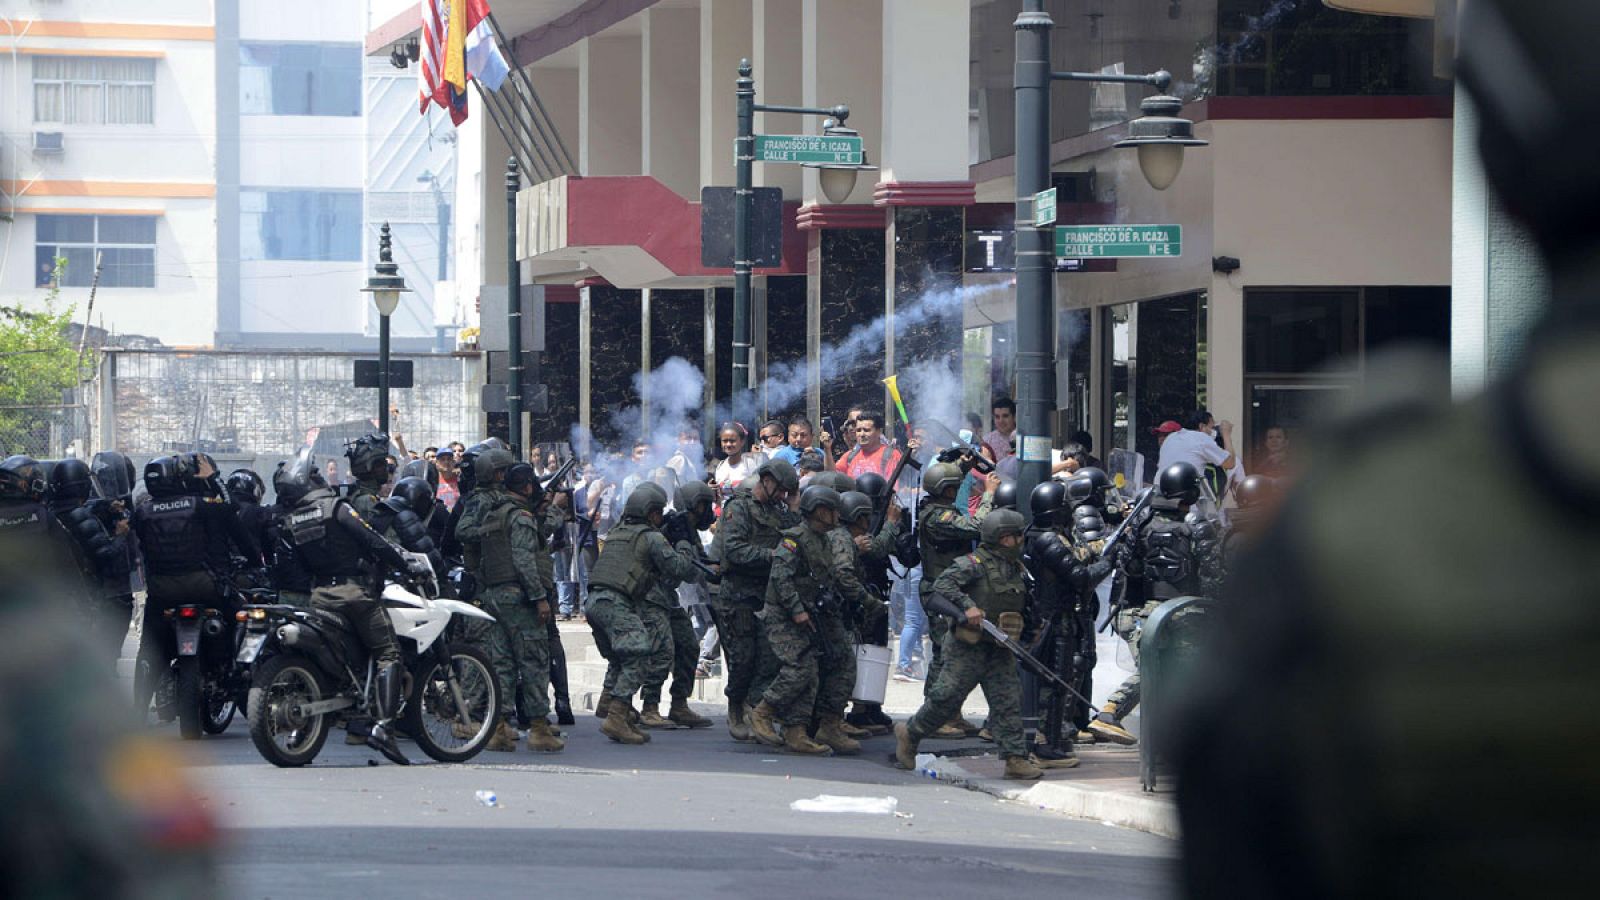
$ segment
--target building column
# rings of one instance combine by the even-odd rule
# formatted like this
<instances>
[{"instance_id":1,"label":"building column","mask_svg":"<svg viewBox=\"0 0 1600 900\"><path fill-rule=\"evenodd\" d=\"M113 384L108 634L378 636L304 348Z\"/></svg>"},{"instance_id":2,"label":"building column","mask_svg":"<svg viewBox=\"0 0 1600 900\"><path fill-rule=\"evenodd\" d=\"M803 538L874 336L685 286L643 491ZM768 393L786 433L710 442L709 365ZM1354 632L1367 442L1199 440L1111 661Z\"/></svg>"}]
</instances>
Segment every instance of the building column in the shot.
<instances>
[{"instance_id":1,"label":"building column","mask_svg":"<svg viewBox=\"0 0 1600 900\"><path fill-rule=\"evenodd\" d=\"M752 56L752 19L751 0L700 0L700 80L700 121L699 176L701 185L730 185L734 179L734 144L737 130L735 90L740 60Z\"/></svg>"},{"instance_id":2,"label":"building column","mask_svg":"<svg viewBox=\"0 0 1600 900\"><path fill-rule=\"evenodd\" d=\"M882 116L882 94L884 59L882 0L803 0L801 15L803 104L812 108L844 104L851 109L848 125L860 132L869 161L880 159L885 125ZM826 202L821 196L816 169L803 169L803 201L808 206ZM873 190L873 178L863 175L844 205L870 203ZM803 133L821 134L822 121L818 116L807 116ZM970 50L964 43L960 52L960 64L964 67ZM928 98L928 109L934 106L938 98ZM965 111L967 100L963 95L959 107Z\"/></svg>"},{"instance_id":3,"label":"building column","mask_svg":"<svg viewBox=\"0 0 1600 900\"><path fill-rule=\"evenodd\" d=\"M582 175L636 175L640 172L643 116L641 112L642 50L640 37L592 37L579 41L579 107L580 117L578 163Z\"/></svg>"},{"instance_id":4,"label":"building column","mask_svg":"<svg viewBox=\"0 0 1600 900\"><path fill-rule=\"evenodd\" d=\"M697 9L652 7L642 12L642 174L652 176L682 196L696 201L699 197L700 133L700 84L695 61L699 59L700 23Z\"/></svg>"},{"instance_id":5,"label":"building column","mask_svg":"<svg viewBox=\"0 0 1600 900\"><path fill-rule=\"evenodd\" d=\"M758 103L799 106L803 102L802 45L797 39L802 27L802 5L791 0L753 0L753 37L755 52L752 62ZM785 201L801 198L803 168L792 164L765 164L758 162L752 167L755 185L783 188ZM755 118L755 129L757 134L780 134L803 133L807 130L803 117L757 112Z\"/></svg>"}]
</instances>

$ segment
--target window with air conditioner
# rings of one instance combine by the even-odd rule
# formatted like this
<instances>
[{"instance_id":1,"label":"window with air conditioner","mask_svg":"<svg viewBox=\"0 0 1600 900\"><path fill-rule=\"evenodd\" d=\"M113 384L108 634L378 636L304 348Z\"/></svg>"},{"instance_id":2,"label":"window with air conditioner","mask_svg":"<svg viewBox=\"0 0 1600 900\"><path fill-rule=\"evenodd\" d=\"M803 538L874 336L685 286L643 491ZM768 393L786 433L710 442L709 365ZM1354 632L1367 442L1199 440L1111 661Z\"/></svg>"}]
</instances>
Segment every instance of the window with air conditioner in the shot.
<instances>
[{"instance_id":1,"label":"window with air conditioner","mask_svg":"<svg viewBox=\"0 0 1600 900\"><path fill-rule=\"evenodd\" d=\"M34 122L43 125L151 125L154 121L155 59L65 56L35 56L33 60Z\"/></svg>"},{"instance_id":2,"label":"window with air conditioner","mask_svg":"<svg viewBox=\"0 0 1600 900\"><path fill-rule=\"evenodd\" d=\"M61 285L65 287L89 287L93 281L97 253L102 266L100 286L110 288L155 288L154 264L157 235L157 217L133 215L38 215L36 227L36 284L42 287L50 285L55 277L58 260L62 260Z\"/></svg>"}]
</instances>

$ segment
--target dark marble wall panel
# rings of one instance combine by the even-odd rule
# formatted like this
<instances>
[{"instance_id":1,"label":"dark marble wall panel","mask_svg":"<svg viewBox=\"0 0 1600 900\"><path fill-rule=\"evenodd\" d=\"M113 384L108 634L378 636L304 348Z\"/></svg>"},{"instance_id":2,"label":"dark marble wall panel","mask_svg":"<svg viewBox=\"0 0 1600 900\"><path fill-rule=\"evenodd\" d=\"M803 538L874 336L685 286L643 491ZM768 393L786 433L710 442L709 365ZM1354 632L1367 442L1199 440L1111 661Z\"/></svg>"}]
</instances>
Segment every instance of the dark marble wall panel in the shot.
<instances>
[{"instance_id":1,"label":"dark marble wall panel","mask_svg":"<svg viewBox=\"0 0 1600 900\"><path fill-rule=\"evenodd\" d=\"M548 302L546 308L545 331L545 349L542 360L541 376L549 391L549 414L544 416L531 416L531 437L538 443L568 441L572 426L578 422L579 377L579 324L580 304L576 302Z\"/></svg>"},{"instance_id":2,"label":"dark marble wall panel","mask_svg":"<svg viewBox=\"0 0 1600 900\"><path fill-rule=\"evenodd\" d=\"M1154 478L1160 445L1147 428L1168 419L1182 421L1196 408L1198 388L1197 373L1197 352L1200 323L1198 317L1198 295L1188 294L1142 302L1138 306L1136 346L1137 378L1135 405L1135 421L1141 424L1135 436L1137 450L1146 457L1147 478Z\"/></svg>"},{"instance_id":3,"label":"dark marble wall panel","mask_svg":"<svg viewBox=\"0 0 1600 900\"><path fill-rule=\"evenodd\" d=\"M714 398L718 409L724 411L729 407L732 379L731 360L732 344L733 288L716 288L715 309L715 385ZM718 423L707 422L708 427L714 429Z\"/></svg>"},{"instance_id":4,"label":"dark marble wall panel","mask_svg":"<svg viewBox=\"0 0 1600 900\"><path fill-rule=\"evenodd\" d=\"M634 376L639 372L642 349L642 300L639 290L623 290L608 286L590 287L590 391L591 429L602 443L615 446L632 435L619 435L612 419L622 408L639 405L639 398L634 389Z\"/></svg>"},{"instance_id":5,"label":"dark marble wall panel","mask_svg":"<svg viewBox=\"0 0 1600 900\"><path fill-rule=\"evenodd\" d=\"M960 379L963 305L960 290L963 276L964 210L960 207L894 207L888 239L893 253L895 320L895 364L897 371L910 373L933 364ZM946 395L953 391L949 380L902 379L902 390L911 409L938 410L945 418L956 418L962 410ZM1001 362L1003 344L995 344L996 362ZM937 396L921 396L932 391Z\"/></svg>"},{"instance_id":6,"label":"dark marble wall panel","mask_svg":"<svg viewBox=\"0 0 1600 900\"><path fill-rule=\"evenodd\" d=\"M884 378L885 248L884 232L874 229L838 229L821 231L808 266L809 277L818 280L823 370L820 374L822 414L834 416L840 423L849 407L860 405L882 413L885 398L880 382ZM847 352L833 352L835 348L847 348Z\"/></svg>"},{"instance_id":7,"label":"dark marble wall panel","mask_svg":"<svg viewBox=\"0 0 1600 900\"><path fill-rule=\"evenodd\" d=\"M681 357L699 369L704 366L704 293L701 289L681 290L658 290L651 293L650 352L650 364L652 369L658 368L670 358Z\"/></svg>"},{"instance_id":8,"label":"dark marble wall panel","mask_svg":"<svg viewBox=\"0 0 1600 900\"><path fill-rule=\"evenodd\" d=\"M767 418L783 418L805 412L804 363L807 349L806 282L805 277L768 277L766 283L766 357L768 369L796 384L796 388L783 390L779 395L768 394Z\"/></svg>"}]
</instances>

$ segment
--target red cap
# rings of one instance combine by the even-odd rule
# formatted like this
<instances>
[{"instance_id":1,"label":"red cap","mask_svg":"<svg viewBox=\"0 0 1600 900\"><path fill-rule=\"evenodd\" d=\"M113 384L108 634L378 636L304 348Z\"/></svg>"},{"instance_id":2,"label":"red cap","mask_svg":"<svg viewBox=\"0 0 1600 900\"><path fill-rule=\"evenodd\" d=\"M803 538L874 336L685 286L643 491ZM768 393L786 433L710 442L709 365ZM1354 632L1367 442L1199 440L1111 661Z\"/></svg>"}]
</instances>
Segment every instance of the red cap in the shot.
<instances>
[{"instance_id":1,"label":"red cap","mask_svg":"<svg viewBox=\"0 0 1600 900\"><path fill-rule=\"evenodd\" d=\"M1156 435L1167 434L1171 434L1183 430L1181 425L1177 422L1173 420L1166 420L1159 425L1150 429L1151 433Z\"/></svg>"}]
</instances>

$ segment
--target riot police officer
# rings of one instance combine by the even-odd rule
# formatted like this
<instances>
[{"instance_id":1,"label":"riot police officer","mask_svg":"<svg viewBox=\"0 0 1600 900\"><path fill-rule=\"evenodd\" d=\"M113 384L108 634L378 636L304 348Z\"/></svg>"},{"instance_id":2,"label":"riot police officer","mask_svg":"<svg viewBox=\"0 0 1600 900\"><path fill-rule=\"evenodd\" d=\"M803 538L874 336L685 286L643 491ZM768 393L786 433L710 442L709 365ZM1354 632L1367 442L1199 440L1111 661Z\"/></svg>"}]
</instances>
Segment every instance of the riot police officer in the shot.
<instances>
[{"instance_id":1,"label":"riot police officer","mask_svg":"<svg viewBox=\"0 0 1600 900\"><path fill-rule=\"evenodd\" d=\"M674 548L659 530L665 518L666 492L652 482L643 482L625 500L621 524L612 528L590 576L588 618L617 672L606 698L606 718L600 729L611 740L626 744L643 744L650 736L636 727L640 716L632 705L632 697L646 682L663 679L673 663L666 611L648 598L660 578L688 581L698 576L700 571L686 552Z\"/></svg>"},{"instance_id":2,"label":"riot police officer","mask_svg":"<svg viewBox=\"0 0 1600 900\"><path fill-rule=\"evenodd\" d=\"M364 519L368 519L381 497L382 489L394 471L389 454L389 438L387 434L375 431L347 443L345 452L350 473L355 481L349 493L349 499L356 512Z\"/></svg>"},{"instance_id":3,"label":"riot police officer","mask_svg":"<svg viewBox=\"0 0 1600 900\"><path fill-rule=\"evenodd\" d=\"M989 727L1004 759L1006 779L1037 779L1043 771L1031 761L1021 724L1021 688L1015 660L1010 651L982 633L979 623L987 617L1014 638L1021 637L1026 594L1022 560L1025 519L1014 510L996 510L985 517L980 526L981 544L977 550L956 559L944 568L929 592L950 601L965 612L965 620L948 631L944 640L945 663L920 709L906 722L896 726L896 765L913 769L918 743L960 713L960 707L973 688L981 686L990 705Z\"/></svg>"},{"instance_id":4,"label":"riot police officer","mask_svg":"<svg viewBox=\"0 0 1600 900\"><path fill-rule=\"evenodd\" d=\"M426 480L415 476L407 476L396 481L390 494L373 507L369 523L378 534L409 551L424 554L433 566L436 577L442 580L446 575L446 565L429 529L429 523L437 512L435 496L432 488Z\"/></svg>"},{"instance_id":5,"label":"riot police officer","mask_svg":"<svg viewBox=\"0 0 1600 900\"><path fill-rule=\"evenodd\" d=\"M162 621L165 611L184 604L224 605L218 579L225 575L234 554L259 567L260 553L232 506L221 497L215 466L205 455L170 455L151 460L144 469L144 480L148 495L140 500L132 516L132 529L137 533L147 572L147 589L140 646L141 665L135 686L135 709L141 711L147 706L157 677L176 655L175 637Z\"/></svg>"},{"instance_id":6,"label":"riot police officer","mask_svg":"<svg viewBox=\"0 0 1600 900\"><path fill-rule=\"evenodd\" d=\"M312 588L312 576L295 552L292 536L287 527L287 518L294 505L279 493L270 508L266 525L267 543L264 553L268 567L269 582L276 591L280 603L298 607L309 607ZM281 472L289 462L279 462L277 470ZM279 480L275 471L274 484Z\"/></svg>"},{"instance_id":7,"label":"riot police officer","mask_svg":"<svg viewBox=\"0 0 1600 900\"><path fill-rule=\"evenodd\" d=\"M113 660L118 655L128 628L131 610L126 598L131 560L128 550L130 527L126 519L118 518L108 527L90 504L93 485L89 466L78 458L60 460L51 472L50 509L68 536L87 590L86 613L91 634L111 652Z\"/></svg>"},{"instance_id":8,"label":"riot police officer","mask_svg":"<svg viewBox=\"0 0 1600 900\"><path fill-rule=\"evenodd\" d=\"M37 539L50 534L53 530L45 501L48 491L47 475L37 461L24 455L13 455L0 462L0 534L17 539L27 536ZM36 541L34 546L47 546Z\"/></svg>"},{"instance_id":9,"label":"riot police officer","mask_svg":"<svg viewBox=\"0 0 1600 900\"><path fill-rule=\"evenodd\" d=\"M265 483L252 469L240 468L230 473L224 483L224 489L229 500L234 506L242 525L264 556L270 569L272 509L261 504L265 494ZM248 579L250 575L241 568L235 575ZM257 575L263 582L267 578Z\"/></svg>"},{"instance_id":10,"label":"riot police officer","mask_svg":"<svg viewBox=\"0 0 1600 900\"><path fill-rule=\"evenodd\" d=\"M969 516L954 508L954 500L969 467L965 462L959 466L954 463L938 462L928 467L923 476L923 487L927 498L918 511L917 526L918 546L924 570L918 594L926 595L940 576L956 559L970 551L979 538L979 522L993 509L994 495L1000 484L999 476L991 474L986 479L984 492L975 515ZM937 681L943 658L944 637L950 626L944 616L932 616L930 623L932 654L924 686L925 698ZM935 737L959 737L975 735L982 729L961 717L957 708L954 718L935 733Z\"/></svg>"},{"instance_id":11,"label":"riot police officer","mask_svg":"<svg viewBox=\"0 0 1600 900\"><path fill-rule=\"evenodd\" d=\"M305 448L291 463L275 472L274 487L281 503L291 506L285 525L296 554L312 576L311 606L345 615L376 664L376 718L366 743L399 765L409 763L396 744L390 725L399 709L404 671L392 627L374 589L384 573L382 567L419 576L432 575L426 561L410 559L372 530L347 500L336 495L324 481L310 448ZM367 571L369 565L380 567L376 572Z\"/></svg>"},{"instance_id":12,"label":"riot police officer","mask_svg":"<svg viewBox=\"0 0 1600 900\"><path fill-rule=\"evenodd\" d=\"M1144 621L1164 602L1183 596L1212 594L1220 574L1215 545L1209 525L1188 515L1201 496L1200 473L1192 464L1181 462L1170 465L1159 474L1156 489L1158 497L1151 502L1151 518L1141 526L1124 567L1137 578L1140 593L1116 612L1112 625L1127 644L1137 667ZM1139 702L1141 678L1136 670L1109 698L1088 726L1088 730L1099 738L1122 744L1136 743L1136 738L1121 725Z\"/></svg>"}]
</instances>

